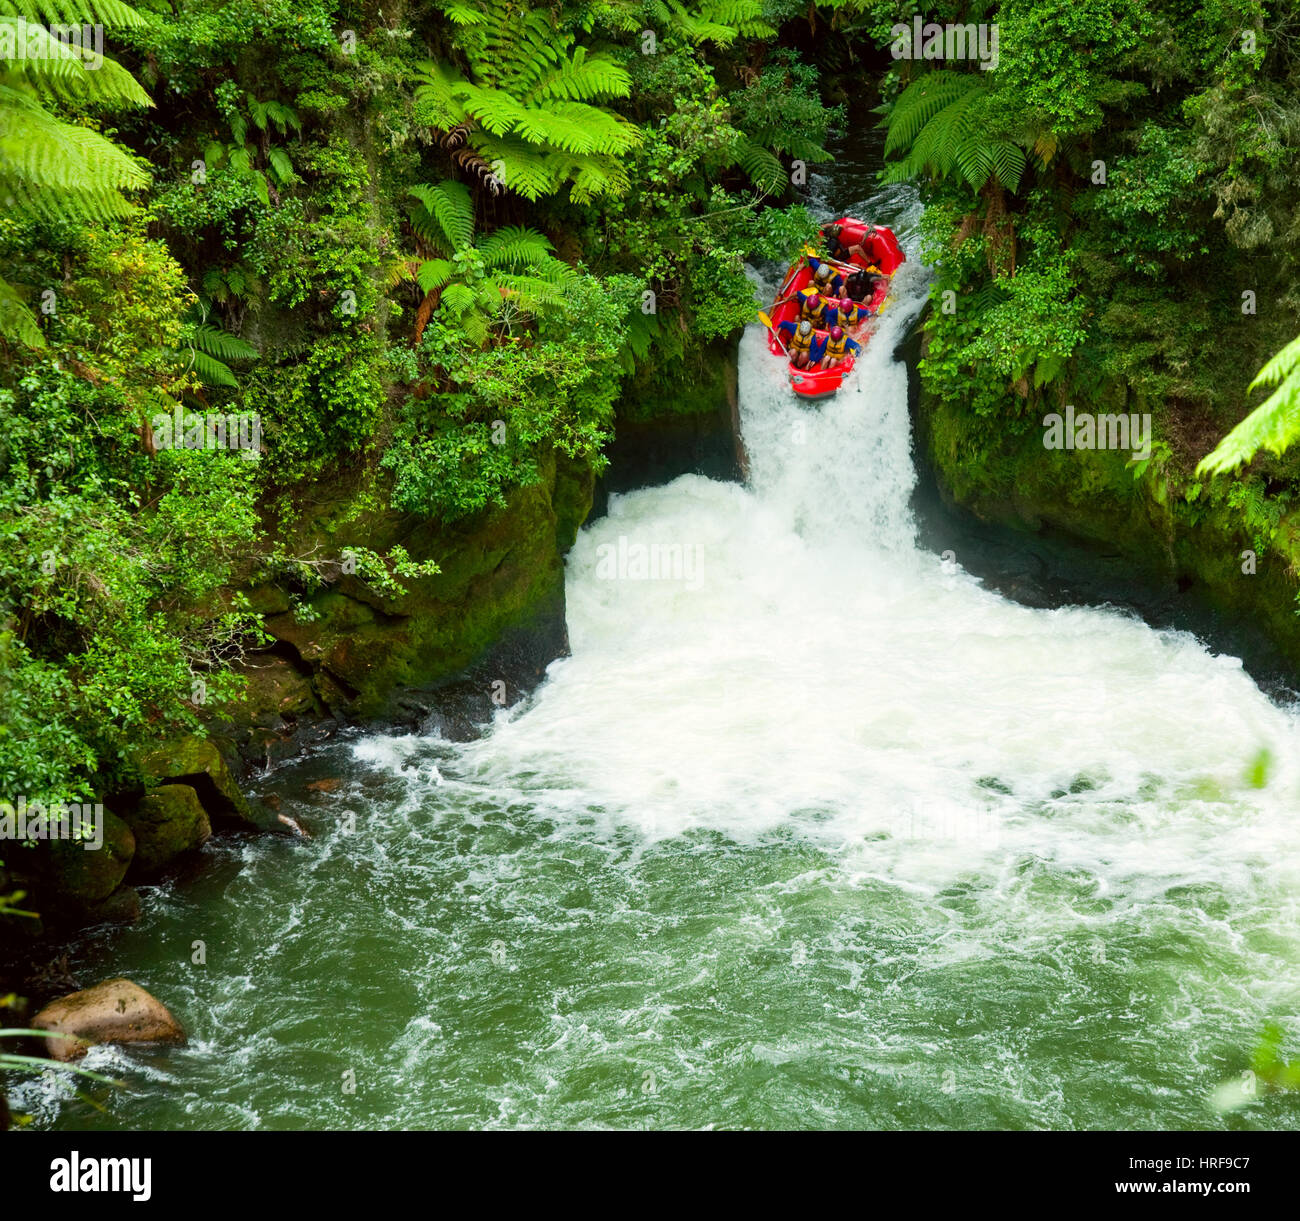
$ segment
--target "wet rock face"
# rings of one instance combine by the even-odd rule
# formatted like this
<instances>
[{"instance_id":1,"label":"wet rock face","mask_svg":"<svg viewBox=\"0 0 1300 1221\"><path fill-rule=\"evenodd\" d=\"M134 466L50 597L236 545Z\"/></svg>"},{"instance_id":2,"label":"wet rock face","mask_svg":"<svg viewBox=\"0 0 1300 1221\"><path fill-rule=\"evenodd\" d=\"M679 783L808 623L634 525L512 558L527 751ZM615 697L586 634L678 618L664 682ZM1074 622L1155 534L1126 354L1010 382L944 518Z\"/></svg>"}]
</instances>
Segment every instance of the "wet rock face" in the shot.
<instances>
[{"instance_id":1,"label":"wet rock face","mask_svg":"<svg viewBox=\"0 0 1300 1221\"><path fill-rule=\"evenodd\" d=\"M52 1059L66 1062L84 1056L89 1044L165 1043L180 1044L186 1040L184 1029L162 1004L141 987L126 978L116 978L61 998L42 1009L32 1021L33 1028L72 1036L76 1038L46 1038L46 1050Z\"/></svg>"},{"instance_id":2,"label":"wet rock face","mask_svg":"<svg viewBox=\"0 0 1300 1221\"><path fill-rule=\"evenodd\" d=\"M212 820L257 827L246 799L232 776L223 756L213 742L188 735L151 751L141 759L141 768L148 780L159 786L183 785L190 788Z\"/></svg>"},{"instance_id":3,"label":"wet rock face","mask_svg":"<svg viewBox=\"0 0 1300 1221\"><path fill-rule=\"evenodd\" d=\"M503 685L511 703L537 683L552 660L567 653L563 558L591 509L596 474L591 464L551 452L539 458L539 482L512 490L505 504L449 524L373 506L365 489L327 483L311 491L312 512L285 526L285 546L291 553L323 557L326 587L290 596L274 584L255 585L249 595L275 645L246 659L240 671L248 683L245 697L218 711L210 730L246 767L262 767L297 754L349 723L424 725L430 717L465 726L457 732L471 733L498 708ZM436 575L402 580L405 594L384 591L332 567L351 545L385 553L399 545L415 560L434 560L441 570Z\"/></svg>"},{"instance_id":4,"label":"wet rock face","mask_svg":"<svg viewBox=\"0 0 1300 1221\"><path fill-rule=\"evenodd\" d=\"M182 783L163 785L147 792L135 808L124 816L135 837L135 854L131 863L131 871L134 876L146 877L155 874L183 854L199 849L211 835L211 826L208 814L193 787Z\"/></svg>"},{"instance_id":5,"label":"wet rock face","mask_svg":"<svg viewBox=\"0 0 1300 1221\"><path fill-rule=\"evenodd\" d=\"M108 898L123 880L135 852L135 839L130 827L121 819L105 809L102 845L96 848L89 848L79 840L52 840L49 844L47 867L51 888L63 899L84 908L88 908Z\"/></svg>"}]
</instances>

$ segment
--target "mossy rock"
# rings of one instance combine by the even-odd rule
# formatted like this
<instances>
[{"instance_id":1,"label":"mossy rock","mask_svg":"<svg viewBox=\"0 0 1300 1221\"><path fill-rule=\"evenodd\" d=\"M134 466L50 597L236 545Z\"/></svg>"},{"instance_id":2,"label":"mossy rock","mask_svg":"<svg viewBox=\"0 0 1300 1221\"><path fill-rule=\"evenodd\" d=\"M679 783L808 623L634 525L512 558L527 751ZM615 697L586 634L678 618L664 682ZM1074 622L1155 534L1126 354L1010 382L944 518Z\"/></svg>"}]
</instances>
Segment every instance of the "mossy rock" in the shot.
<instances>
[{"instance_id":1,"label":"mossy rock","mask_svg":"<svg viewBox=\"0 0 1300 1221\"><path fill-rule=\"evenodd\" d=\"M154 874L185 853L197 850L211 835L210 820L194 787L180 783L173 783L148 791L135 808L124 816L135 837L136 851L131 866L132 873L144 876Z\"/></svg>"},{"instance_id":2,"label":"mossy rock","mask_svg":"<svg viewBox=\"0 0 1300 1221\"><path fill-rule=\"evenodd\" d=\"M1300 555L1300 511L1285 518L1257 561L1240 512L1225 504L1190 503L1172 489L1154 462L1136 479L1128 451L1043 449L1041 429L990 432L986 422L954 403L939 400L922 385L917 410L918 435L945 499L985 521L1020 530L1055 534L1121 555L1135 576L1167 589L1194 593L1213 608L1219 626L1241 633L1242 641L1263 632L1274 656L1264 659L1272 667L1279 653L1292 669L1300 667L1300 620L1295 613ZM1113 392L1076 406L1079 411L1125 410L1159 417L1158 404L1119 401Z\"/></svg>"},{"instance_id":3,"label":"mossy rock","mask_svg":"<svg viewBox=\"0 0 1300 1221\"><path fill-rule=\"evenodd\" d=\"M139 894L135 887L127 884L121 884L106 898L85 908L83 913L86 923L132 924L139 920L141 913L141 906Z\"/></svg>"},{"instance_id":4,"label":"mossy rock","mask_svg":"<svg viewBox=\"0 0 1300 1221\"><path fill-rule=\"evenodd\" d=\"M49 840L48 845L47 866L51 888L61 897L86 908L108 898L117 888L125 876L135 851L135 839L129 825L109 811L103 810L103 843L97 848L89 847L85 842L76 840Z\"/></svg>"},{"instance_id":5,"label":"mossy rock","mask_svg":"<svg viewBox=\"0 0 1300 1221\"><path fill-rule=\"evenodd\" d=\"M302 618L288 611L268 617L265 629L295 654L302 670L313 673L312 687L324 708L364 720L394 715L406 691L426 690L457 677L505 641L531 634L540 650L563 638L563 552L571 545L590 508L594 479L590 465L551 454L540 460L541 481L512 491L504 508L491 509L451 525L418 520L390 510L374 510L349 517L335 506L326 516L340 522L332 533L300 524L289 545L296 551L340 553L350 545L363 545L382 553L400 543L414 559L434 559L441 569L436 575L404 581L405 595L387 596L351 575L306 600L311 614Z\"/></svg>"},{"instance_id":6,"label":"mossy rock","mask_svg":"<svg viewBox=\"0 0 1300 1221\"><path fill-rule=\"evenodd\" d=\"M234 780L222 754L211 741L188 735L151 750L140 759L140 767L150 787L174 784L183 784L193 789L212 820L257 826L247 801Z\"/></svg>"}]
</instances>

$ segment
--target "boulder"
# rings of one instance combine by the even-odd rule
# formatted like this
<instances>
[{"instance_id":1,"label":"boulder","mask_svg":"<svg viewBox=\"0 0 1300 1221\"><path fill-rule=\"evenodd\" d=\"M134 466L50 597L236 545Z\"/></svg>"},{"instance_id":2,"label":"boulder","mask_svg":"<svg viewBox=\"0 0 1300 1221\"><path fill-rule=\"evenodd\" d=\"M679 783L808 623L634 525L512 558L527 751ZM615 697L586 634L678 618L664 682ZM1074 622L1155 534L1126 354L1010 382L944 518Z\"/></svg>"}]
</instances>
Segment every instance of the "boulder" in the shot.
<instances>
[{"instance_id":1,"label":"boulder","mask_svg":"<svg viewBox=\"0 0 1300 1221\"><path fill-rule=\"evenodd\" d=\"M133 874L147 876L158 871L182 854L198 849L212 834L208 815L194 787L181 783L172 783L147 791L134 810L124 816L135 837L135 854L131 866Z\"/></svg>"},{"instance_id":2,"label":"boulder","mask_svg":"<svg viewBox=\"0 0 1300 1221\"><path fill-rule=\"evenodd\" d=\"M64 1038L45 1039L46 1051L53 1060L74 1061L84 1055L88 1044L111 1043L185 1043L185 1031L166 1008L146 991L128 979L116 978L65 996L42 1009L32 1021L32 1028L76 1036L83 1043Z\"/></svg>"},{"instance_id":3,"label":"boulder","mask_svg":"<svg viewBox=\"0 0 1300 1221\"><path fill-rule=\"evenodd\" d=\"M220 751L211 741L191 735L173 741L151 751L141 758L140 766L151 785L184 784L194 790L211 819L256 826L246 799L235 782Z\"/></svg>"},{"instance_id":4,"label":"boulder","mask_svg":"<svg viewBox=\"0 0 1300 1221\"><path fill-rule=\"evenodd\" d=\"M122 882L135 851L135 838L130 828L123 820L105 809L103 842L99 848L91 849L79 840L49 840L48 863L51 886L63 897L87 907L106 899Z\"/></svg>"},{"instance_id":5,"label":"boulder","mask_svg":"<svg viewBox=\"0 0 1300 1221\"><path fill-rule=\"evenodd\" d=\"M133 924L139 920L141 913L139 893L134 886L123 884L118 887L105 899L85 907L84 912L87 922L95 923Z\"/></svg>"}]
</instances>

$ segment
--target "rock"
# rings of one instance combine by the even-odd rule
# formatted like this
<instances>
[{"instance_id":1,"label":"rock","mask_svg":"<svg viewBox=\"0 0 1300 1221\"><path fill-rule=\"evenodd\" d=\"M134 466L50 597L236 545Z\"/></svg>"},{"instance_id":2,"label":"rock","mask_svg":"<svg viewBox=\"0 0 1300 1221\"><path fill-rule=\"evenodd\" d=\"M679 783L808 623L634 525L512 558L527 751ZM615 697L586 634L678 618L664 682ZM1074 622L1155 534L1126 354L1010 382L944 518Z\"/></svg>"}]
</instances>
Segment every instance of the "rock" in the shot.
<instances>
[{"instance_id":1,"label":"rock","mask_svg":"<svg viewBox=\"0 0 1300 1221\"><path fill-rule=\"evenodd\" d=\"M87 1042L79 1043L63 1038L45 1039L46 1051L52 1059L60 1061L76 1060L85 1054L86 1044L158 1042L180 1044L186 1041L185 1031L166 1008L146 991L128 979L116 978L61 998L44 1007L32 1021L33 1028L72 1035Z\"/></svg>"},{"instance_id":2,"label":"rock","mask_svg":"<svg viewBox=\"0 0 1300 1221\"><path fill-rule=\"evenodd\" d=\"M441 568L436 575L402 580L404 595L377 589L357 576L345 574L306 599L312 613L303 619L291 611L268 615L263 624L281 656L294 658L299 672L309 674L317 698L340 719L391 718L406 692L432 690L491 657L495 677L532 687L532 675L568 650L564 621L564 571L562 555L590 507L591 470L548 452L538 456L539 481L510 492L506 503L448 524L430 520L417 522L399 510L358 511L357 490L324 484L310 492L314 513L291 526L284 542L296 554L307 554L324 544L336 554L355 544L383 553L400 543L415 560L434 556ZM530 663L527 674L502 669L510 653L525 653Z\"/></svg>"},{"instance_id":3,"label":"rock","mask_svg":"<svg viewBox=\"0 0 1300 1221\"><path fill-rule=\"evenodd\" d=\"M97 923L133 924L140 918L141 910L139 894L135 887L125 884L118 887L105 899L85 908L85 914L89 922Z\"/></svg>"},{"instance_id":4,"label":"rock","mask_svg":"<svg viewBox=\"0 0 1300 1221\"><path fill-rule=\"evenodd\" d=\"M181 783L172 783L147 791L133 812L123 815L135 836L136 849L131 872L146 876L156 872L184 853L196 850L211 836L210 820L194 787Z\"/></svg>"},{"instance_id":5,"label":"rock","mask_svg":"<svg viewBox=\"0 0 1300 1221\"><path fill-rule=\"evenodd\" d=\"M323 792L331 792L339 788L343 782L341 778L326 778L307 783L305 787L309 790Z\"/></svg>"},{"instance_id":6,"label":"rock","mask_svg":"<svg viewBox=\"0 0 1300 1221\"><path fill-rule=\"evenodd\" d=\"M103 843L99 848L88 849L83 842L75 840L49 840L48 845L48 864L51 886L62 896L84 906L89 906L107 898L122 882L135 851L135 839L129 825L109 811L103 810L104 830Z\"/></svg>"},{"instance_id":7,"label":"rock","mask_svg":"<svg viewBox=\"0 0 1300 1221\"><path fill-rule=\"evenodd\" d=\"M218 748L212 742L190 735L154 749L141 758L140 765L150 783L163 785L182 784L192 787L211 819L256 826L246 799L235 782Z\"/></svg>"}]
</instances>

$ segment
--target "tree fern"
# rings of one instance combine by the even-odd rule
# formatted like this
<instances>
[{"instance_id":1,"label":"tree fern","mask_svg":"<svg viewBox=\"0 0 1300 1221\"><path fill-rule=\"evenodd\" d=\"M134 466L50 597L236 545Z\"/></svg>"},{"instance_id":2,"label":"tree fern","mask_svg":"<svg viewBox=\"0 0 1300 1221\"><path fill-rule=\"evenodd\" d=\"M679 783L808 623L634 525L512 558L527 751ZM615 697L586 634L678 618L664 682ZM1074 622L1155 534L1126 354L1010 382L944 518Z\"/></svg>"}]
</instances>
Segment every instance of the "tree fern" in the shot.
<instances>
[{"instance_id":1,"label":"tree fern","mask_svg":"<svg viewBox=\"0 0 1300 1221\"><path fill-rule=\"evenodd\" d=\"M475 244L473 210L468 190L461 184L448 180L413 188L410 193L418 202L411 219L416 232L438 251L438 256L420 263L415 279L426 296L425 308L447 314L476 345L486 342L507 301L531 313L563 303L570 291L575 271L554 255L552 242L542 234L525 226L504 226Z\"/></svg>"},{"instance_id":2,"label":"tree fern","mask_svg":"<svg viewBox=\"0 0 1300 1221\"><path fill-rule=\"evenodd\" d=\"M551 11L519 7L503 0L457 0L440 6L458 28L456 44L466 61L465 68L427 60L416 67L415 110L417 117L441 131L466 130L469 146L485 165L495 166L495 183L532 201L560 190L569 183L578 202L626 190L626 176L608 164L639 144L641 132L625 118L599 105L603 100L630 96L630 74L612 57L574 44L574 36L560 26Z\"/></svg>"},{"instance_id":3,"label":"tree fern","mask_svg":"<svg viewBox=\"0 0 1300 1221\"><path fill-rule=\"evenodd\" d=\"M79 53L53 37L38 23L137 26L144 20L119 0L0 0L0 195L8 211L21 217L86 223L122 217L134 210L124 192L144 186L149 175L127 152L91 128L59 119L45 107L55 99L71 108L151 105L149 98L129 74L107 57L93 69ZM0 279L0 335L28 346L41 346L37 322L13 287ZM19 56L18 21L25 22L22 51L37 48L40 54Z\"/></svg>"},{"instance_id":4,"label":"tree fern","mask_svg":"<svg viewBox=\"0 0 1300 1221\"><path fill-rule=\"evenodd\" d=\"M977 74L942 70L926 74L907 88L894 103L885 120L887 129L886 156L902 154L882 176L887 183L929 175L940 178L958 174L978 193L991 178L1011 192L1017 190L1026 162L1024 150L1016 141L989 136L983 121L982 106L992 86Z\"/></svg>"},{"instance_id":5,"label":"tree fern","mask_svg":"<svg viewBox=\"0 0 1300 1221\"><path fill-rule=\"evenodd\" d=\"M1269 398L1232 429L1197 467L1197 475L1213 475L1232 471L1250 462L1261 449L1281 455L1300 438L1300 337L1296 338L1266 363L1249 386L1248 393L1265 388L1275 388Z\"/></svg>"}]
</instances>

